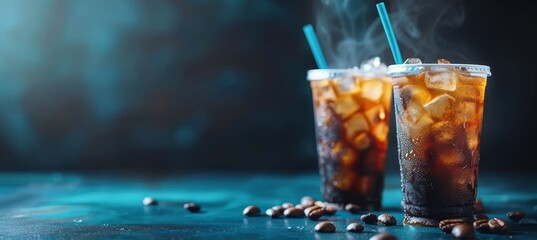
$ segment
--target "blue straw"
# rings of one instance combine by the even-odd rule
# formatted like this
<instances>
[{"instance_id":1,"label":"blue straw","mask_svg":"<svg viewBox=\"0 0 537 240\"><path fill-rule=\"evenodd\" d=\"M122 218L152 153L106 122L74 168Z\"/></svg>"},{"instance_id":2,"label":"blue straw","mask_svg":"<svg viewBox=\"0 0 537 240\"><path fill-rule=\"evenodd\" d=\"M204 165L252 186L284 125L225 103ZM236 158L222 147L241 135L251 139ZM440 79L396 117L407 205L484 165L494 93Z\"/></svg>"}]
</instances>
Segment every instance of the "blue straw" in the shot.
<instances>
[{"instance_id":1,"label":"blue straw","mask_svg":"<svg viewBox=\"0 0 537 240\"><path fill-rule=\"evenodd\" d=\"M319 69L327 69L328 67L325 59L323 54L316 36L312 25L308 24L303 27L303 30L307 39L315 60Z\"/></svg>"},{"instance_id":2,"label":"blue straw","mask_svg":"<svg viewBox=\"0 0 537 240\"><path fill-rule=\"evenodd\" d=\"M386 34L390 48L396 64L402 64L403 60L399 49L397 41L390 22L388 14L386 10L385 5L382 1L381 3L376 4L377 9L379 13L380 19Z\"/></svg>"}]
</instances>

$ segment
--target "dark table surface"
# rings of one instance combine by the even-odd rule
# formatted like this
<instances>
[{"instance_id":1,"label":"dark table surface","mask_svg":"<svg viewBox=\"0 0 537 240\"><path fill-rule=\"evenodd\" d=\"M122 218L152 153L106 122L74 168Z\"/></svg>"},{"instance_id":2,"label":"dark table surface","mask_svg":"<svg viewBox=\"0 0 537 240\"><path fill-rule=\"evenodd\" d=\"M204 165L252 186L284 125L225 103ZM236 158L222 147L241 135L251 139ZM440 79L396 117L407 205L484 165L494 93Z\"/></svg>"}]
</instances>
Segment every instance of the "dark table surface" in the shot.
<instances>
[{"instance_id":1,"label":"dark table surface","mask_svg":"<svg viewBox=\"0 0 537 240\"><path fill-rule=\"evenodd\" d=\"M295 219L260 217L245 217L241 214L244 207L251 204L259 206L262 210L287 201L297 203L304 194L319 198L319 179L316 173L296 175L209 173L181 174L148 178L139 176L122 174L20 173L2 173L0 177L0 239L121 239L126 238L163 239L367 239L380 231L391 233L402 239L452 239L449 235L436 228L402 226L400 179L397 173L387 174L382 210L374 213L392 213L399 223L390 227L366 225L363 233L348 233L344 231L349 222L360 222L359 216L342 211L327 219L335 223L336 233L317 233L313 231L316 222L303 218ZM537 179L536 175L480 173L478 196L484 202L487 216L507 219L505 213L512 210L525 211L528 216L519 223L511 223L511 231L505 235L477 234L478 239L537 239ZM196 202L203 206L201 213L190 213L181 206L185 202ZM158 206L143 206L142 199L147 196L152 196L161 202Z\"/></svg>"}]
</instances>

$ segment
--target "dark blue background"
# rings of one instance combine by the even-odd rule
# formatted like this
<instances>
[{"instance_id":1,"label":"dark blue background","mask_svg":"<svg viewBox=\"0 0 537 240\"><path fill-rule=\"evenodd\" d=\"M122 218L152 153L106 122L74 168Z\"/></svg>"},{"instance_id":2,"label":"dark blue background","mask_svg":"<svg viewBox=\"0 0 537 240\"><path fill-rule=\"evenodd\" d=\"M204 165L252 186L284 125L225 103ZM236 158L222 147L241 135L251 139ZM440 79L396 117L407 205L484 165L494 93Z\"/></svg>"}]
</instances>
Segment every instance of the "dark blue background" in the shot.
<instances>
[{"instance_id":1,"label":"dark blue background","mask_svg":"<svg viewBox=\"0 0 537 240\"><path fill-rule=\"evenodd\" d=\"M315 22L315 10L320 4L315 1L236 0L218 1L71 0L0 0L0 170L87 170L114 169L174 171L208 169L267 171L303 171L317 169L311 93L305 77L308 69L316 67L302 32L302 25ZM470 49L469 62L490 65L493 73L487 87L482 139L481 169L536 170L537 165L532 155L535 144L535 37L535 17L529 1L507 2L467 1L462 4L467 13L464 24L458 28L444 30L446 53L438 57L454 57L447 50L456 52ZM387 168L397 172L395 129L392 122ZM387 63L392 64L386 41L381 41L385 49L380 55ZM372 21L377 20L374 2L367 2L371 9L367 16ZM386 1L390 12L395 3ZM405 46L401 46L404 55L410 53Z\"/></svg>"}]
</instances>

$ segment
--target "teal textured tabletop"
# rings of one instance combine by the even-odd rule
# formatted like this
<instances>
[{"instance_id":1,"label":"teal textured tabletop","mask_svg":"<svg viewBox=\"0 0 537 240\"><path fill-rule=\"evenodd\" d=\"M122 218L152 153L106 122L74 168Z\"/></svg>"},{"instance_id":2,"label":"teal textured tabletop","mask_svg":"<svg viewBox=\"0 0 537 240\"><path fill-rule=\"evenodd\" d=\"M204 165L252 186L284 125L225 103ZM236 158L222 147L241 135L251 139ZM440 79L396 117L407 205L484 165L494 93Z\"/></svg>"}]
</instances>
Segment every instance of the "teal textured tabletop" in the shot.
<instances>
[{"instance_id":1,"label":"teal textured tabletop","mask_svg":"<svg viewBox=\"0 0 537 240\"><path fill-rule=\"evenodd\" d=\"M320 199L318 174L312 172L308 174L288 175L226 173L201 173L169 175L151 178L134 175L116 174L28 173L0 173L0 239L121 239L125 238L162 239L367 239L379 232L391 233L401 239L452 239L451 235L444 233L437 227L411 227L402 225L400 178L397 173L387 174L383 200L383 209L372 213L390 213L397 218L397 226L365 225L363 233L349 233L344 230L351 221L361 223L360 214L339 211L333 216L320 218L334 222L336 233L318 233L313 230L317 222L304 218L282 218L274 219L267 216L249 217L242 216L242 210L249 205L257 205L263 213L267 208L287 202L297 203L306 194ZM487 216L503 218L510 223L511 229L507 234L498 235L477 233L477 239L537 239L537 179L534 175L481 173L477 195L483 202ZM526 212L526 217L518 223L511 222L504 214L514 210ZM184 202L194 202L202 206L201 212L191 213L182 207ZM144 206L141 200L150 195L159 201L157 206Z\"/></svg>"}]
</instances>

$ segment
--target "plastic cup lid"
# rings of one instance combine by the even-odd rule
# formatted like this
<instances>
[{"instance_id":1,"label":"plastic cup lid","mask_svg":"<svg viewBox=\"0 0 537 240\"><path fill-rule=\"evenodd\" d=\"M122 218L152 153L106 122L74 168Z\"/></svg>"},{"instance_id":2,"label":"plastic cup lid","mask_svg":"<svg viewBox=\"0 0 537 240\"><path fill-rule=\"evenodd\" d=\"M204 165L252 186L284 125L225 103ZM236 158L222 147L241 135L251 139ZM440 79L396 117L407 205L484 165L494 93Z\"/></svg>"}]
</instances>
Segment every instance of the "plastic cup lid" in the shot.
<instances>
[{"instance_id":1,"label":"plastic cup lid","mask_svg":"<svg viewBox=\"0 0 537 240\"><path fill-rule=\"evenodd\" d=\"M429 64L397 64L388 66L387 74L392 77L403 76L416 75L420 73L425 71L432 72L445 72L456 71L457 73L464 74L479 76L491 76L490 67L485 65L463 64L444 64L433 63Z\"/></svg>"}]
</instances>

